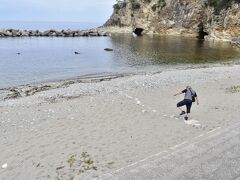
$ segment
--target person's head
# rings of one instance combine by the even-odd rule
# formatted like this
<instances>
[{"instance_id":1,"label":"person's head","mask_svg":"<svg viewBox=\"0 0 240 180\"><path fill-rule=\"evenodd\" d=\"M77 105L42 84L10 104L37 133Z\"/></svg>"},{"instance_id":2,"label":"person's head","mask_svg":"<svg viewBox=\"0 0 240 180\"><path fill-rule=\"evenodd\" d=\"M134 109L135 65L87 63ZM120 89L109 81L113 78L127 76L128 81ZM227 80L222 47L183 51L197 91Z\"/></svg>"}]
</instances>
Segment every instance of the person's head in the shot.
<instances>
[{"instance_id":1,"label":"person's head","mask_svg":"<svg viewBox=\"0 0 240 180\"><path fill-rule=\"evenodd\" d=\"M187 85L189 86L186 86L186 89L191 89L191 86Z\"/></svg>"}]
</instances>

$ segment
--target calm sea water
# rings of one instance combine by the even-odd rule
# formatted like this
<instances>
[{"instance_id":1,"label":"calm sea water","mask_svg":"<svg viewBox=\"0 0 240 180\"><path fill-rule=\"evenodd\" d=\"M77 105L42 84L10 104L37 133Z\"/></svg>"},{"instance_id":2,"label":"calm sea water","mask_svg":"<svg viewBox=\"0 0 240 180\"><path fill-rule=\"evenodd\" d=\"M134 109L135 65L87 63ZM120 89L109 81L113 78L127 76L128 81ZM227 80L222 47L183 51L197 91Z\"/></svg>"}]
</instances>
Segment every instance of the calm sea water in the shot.
<instances>
[{"instance_id":1,"label":"calm sea water","mask_svg":"<svg viewBox=\"0 0 240 180\"><path fill-rule=\"evenodd\" d=\"M130 35L114 35L111 37L86 37L64 38L47 38L43 37L23 38L0 38L0 88L18 85L66 78L95 73L114 72L133 72L137 70L147 71L152 68L159 69L163 69L167 67L179 66L188 66L193 64L212 63L218 63L222 61L240 59L240 53L229 45L224 43L214 43L199 41L195 39L174 37L146 36L135 38ZM113 48L114 52L106 52L103 48ZM78 55L74 54L75 51L80 52ZM20 55L17 54L19 51Z\"/></svg>"}]
</instances>

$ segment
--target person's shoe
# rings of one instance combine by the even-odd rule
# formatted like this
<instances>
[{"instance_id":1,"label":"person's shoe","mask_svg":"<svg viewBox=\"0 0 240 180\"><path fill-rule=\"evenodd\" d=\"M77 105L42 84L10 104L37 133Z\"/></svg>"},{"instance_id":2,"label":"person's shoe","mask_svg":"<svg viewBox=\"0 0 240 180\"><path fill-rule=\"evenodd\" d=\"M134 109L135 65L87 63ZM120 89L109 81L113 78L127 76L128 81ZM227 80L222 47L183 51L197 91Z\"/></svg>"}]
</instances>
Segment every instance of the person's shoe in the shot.
<instances>
[{"instance_id":1,"label":"person's shoe","mask_svg":"<svg viewBox=\"0 0 240 180\"><path fill-rule=\"evenodd\" d=\"M186 114L185 113L185 111L183 111L179 114L182 115Z\"/></svg>"},{"instance_id":2,"label":"person's shoe","mask_svg":"<svg viewBox=\"0 0 240 180\"><path fill-rule=\"evenodd\" d=\"M187 122L188 118L186 115L184 118Z\"/></svg>"}]
</instances>

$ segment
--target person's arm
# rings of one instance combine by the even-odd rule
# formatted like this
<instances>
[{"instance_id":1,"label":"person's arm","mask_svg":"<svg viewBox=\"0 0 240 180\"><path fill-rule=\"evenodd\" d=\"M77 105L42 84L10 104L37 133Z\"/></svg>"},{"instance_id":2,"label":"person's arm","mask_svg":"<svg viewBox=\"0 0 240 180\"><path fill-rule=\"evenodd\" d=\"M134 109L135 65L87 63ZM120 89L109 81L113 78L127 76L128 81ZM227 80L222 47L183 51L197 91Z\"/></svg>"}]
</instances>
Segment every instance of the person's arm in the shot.
<instances>
[{"instance_id":1,"label":"person's arm","mask_svg":"<svg viewBox=\"0 0 240 180\"><path fill-rule=\"evenodd\" d=\"M180 95L186 92L186 89L176 94L173 95L175 96Z\"/></svg>"},{"instance_id":2,"label":"person's arm","mask_svg":"<svg viewBox=\"0 0 240 180\"><path fill-rule=\"evenodd\" d=\"M175 96L183 94L181 93L183 92L179 92L179 93L173 95Z\"/></svg>"}]
</instances>

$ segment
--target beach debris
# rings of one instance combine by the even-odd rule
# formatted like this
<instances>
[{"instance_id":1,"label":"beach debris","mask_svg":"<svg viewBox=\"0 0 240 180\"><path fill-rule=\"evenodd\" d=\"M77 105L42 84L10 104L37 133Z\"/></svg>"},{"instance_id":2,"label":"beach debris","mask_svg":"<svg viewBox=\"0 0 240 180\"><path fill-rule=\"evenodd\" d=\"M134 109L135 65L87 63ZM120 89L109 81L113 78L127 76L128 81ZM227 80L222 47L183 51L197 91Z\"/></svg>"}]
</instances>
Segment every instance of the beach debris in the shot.
<instances>
[{"instance_id":1,"label":"beach debris","mask_svg":"<svg viewBox=\"0 0 240 180\"><path fill-rule=\"evenodd\" d=\"M77 55L80 54L80 52L76 52L76 51L73 53Z\"/></svg>"},{"instance_id":2,"label":"beach debris","mask_svg":"<svg viewBox=\"0 0 240 180\"><path fill-rule=\"evenodd\" d=\"M59 170L64 168L66 166L59 166L61 167L57 167L56 170Z\"/></svg>"},{"instance_id":3,"label":"beach debris","mask_svg":"<svg viewBox=\"0 0 240 180\"><path fill-rule=\"evenodd\" d=\"M8 164L6 163L1 166L3 168L1 169L6 169L8 166Z\"/></svg>"},{"instance_id":4,"label":"beach debris","mask_svg":"<svg viewBox=\"0 0 240 180\"><path fill-rule=\"evenodd\" d=\"M13 99L17 98L22 97L21 93L16 89L11 89L9 94L3 99L5 100L9 99Z\"/></svg>"},{"instance_id":5,"label":"beach debris","mask_svg":"<svg viewBox=\"0 0 240 180\"><path fill-rule=\"evenodd\" d=\"M25 96L29 96L33 95L38 92L45 91L50 89L53 87L50 85L45 85L43 86L37 86L25 91Z\"/></svg>"},{"instance_id":6,"label":"beach debris","mask_svg":"<svg viewBox=\"0 0 240 180\"><path fill-rule=\"evenodd\" d=\"M108 51L112 51L114 50L110 48L106 48L103 50Z\"/></svg>"}]
</instances>

